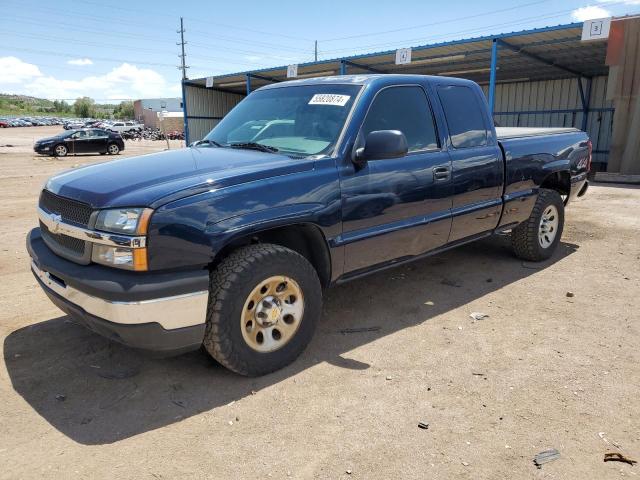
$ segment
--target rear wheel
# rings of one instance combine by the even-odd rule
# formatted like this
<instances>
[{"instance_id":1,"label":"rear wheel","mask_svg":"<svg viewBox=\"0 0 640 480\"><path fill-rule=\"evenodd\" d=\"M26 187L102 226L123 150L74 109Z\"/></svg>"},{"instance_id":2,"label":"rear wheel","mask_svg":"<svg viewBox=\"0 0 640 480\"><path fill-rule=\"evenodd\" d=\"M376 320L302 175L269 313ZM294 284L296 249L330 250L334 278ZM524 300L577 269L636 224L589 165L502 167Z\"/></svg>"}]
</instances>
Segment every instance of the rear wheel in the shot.
<instances>
[{"instance_id":1,"label":"rear wheel","mask_svg":"<svg viewBox=\"0 0 640 480\"><path fill-rule=\"evenodd\" d=\"M114 155L119 154L120 150L119 146L118 145L114 143L110 143L108 146L107 151L109 154Z\"/></svg>"},{"instance_id":2,"label":"rear wheel","mask_svg":"<svg viewBox=\"0 0 640 480\"><path fill-rule=\"evenodd\" d=\"M62 157L66 156L68 152L68 150L66 146L62 144L61 144L54 146L54 152L55 156Z\"/></svg>"},{"instance_id":3,"label":"rear wheel","mask_svg":"<svg viewBox=\"0 0 640 480\"><path fill-rule=\"evenodd\" d=\"M512 246L516 255L524 260L537 261L546 260L552 256L561 238L564 222L564 203L559 193L553 190L540 189L537 201L528 220L514 228L511 235Z\"/></svg>"},{"instance_id":4,"label":"rear wheel","mask_svg":"<svg viewBox=\"0 0 640 480\"><path fill-rule=\"evenodd\" d=\"M263 375L282 368L295 360L311 340L321 311L322 299L321 287L316 271L303 256L285 247L269 244L258 244L241 248L231 253L211 274L207 324L203 343L209 354L226 367L239 374L249 376Z\"/></svg>"}]
</instances>

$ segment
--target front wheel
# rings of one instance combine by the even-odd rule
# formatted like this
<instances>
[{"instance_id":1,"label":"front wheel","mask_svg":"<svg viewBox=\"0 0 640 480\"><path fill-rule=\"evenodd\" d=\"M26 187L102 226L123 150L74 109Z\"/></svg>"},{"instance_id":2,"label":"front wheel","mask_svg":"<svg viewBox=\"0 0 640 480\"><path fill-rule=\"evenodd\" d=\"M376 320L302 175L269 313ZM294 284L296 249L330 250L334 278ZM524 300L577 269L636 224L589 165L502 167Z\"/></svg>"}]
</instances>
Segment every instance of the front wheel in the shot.
<instances>
[{"instance_id":1,"label":"front wheel","mask_svg":"<svg viewBox=\"0 0 640 480\"><path fill-rule=\"evenodd\" d=\"M530 216L526 221L514 228L511 234L512 246L516 255L520 258L531 261L542 261L551 257L560 241L564 224L564 203L559 193L553 190L540 189L538 197Z\"/></svg>"},{"instance_id":2,"label":"front wheel","mask_svg":"<svg viewBox=\"0 0 640 480\"><path fill-rule=\"evenodd\" d=\"M114 155L119 154L120 150L120 149L117 144L113 143L112 143L108 145L108 147L107 152L112 155Z\"/></svg>"},{"instance_id":3,"label":"front wheel","mask_svg":"<svg viewBox=\"0 0 640 480\"><path fill-rule=\"evenodd\" d=\"M60 144L55 146L54 151L55 156L59 157L63 157L67 155L68 151L67 147L62 144Z\"/></svg>"},{"instance_id":4,"label":"front wheel","mask_svg":"<svg viewBox=\"0 0 640 480\"><path fill-rule=\"evenodd\" d=\"M293 362L305 348L312 338L322 308L322 293L319 279L313 266L300 254L281 246L269 244L256 244L238 249L225 258L211 274L206 330L203 343L210 355L230 370L245 376L259 376L275 371Z\"/></svg>"}]
</instances>

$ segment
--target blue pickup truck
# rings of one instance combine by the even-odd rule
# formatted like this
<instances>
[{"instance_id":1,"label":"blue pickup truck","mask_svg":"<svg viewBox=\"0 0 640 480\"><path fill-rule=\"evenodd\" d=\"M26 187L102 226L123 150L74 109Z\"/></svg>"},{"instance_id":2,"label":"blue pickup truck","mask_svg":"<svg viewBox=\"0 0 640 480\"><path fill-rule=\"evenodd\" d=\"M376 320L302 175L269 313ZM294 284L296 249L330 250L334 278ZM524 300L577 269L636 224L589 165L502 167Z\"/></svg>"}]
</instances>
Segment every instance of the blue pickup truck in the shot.
<instances>
[{"instance_id":1,"label":"blue pickup truck","mask_svg":"<svg viewBox=\"0 0 640 480\"><path fill-rule=\"evenodd\" d=\"M274 371L292 362L310 342L321 312L324 288L501 232L510 232L515 255L532 262L550 258L561 239L566 204L587 191L592 145L585 133L575 129L496 128L479 85L463 79L410 75L358 75L295 80L262 87L243 100L202 140L180 150L112 161L66 172L50 178L41 193L38 206L39 226L27 234L32 273L54 304L82 324L111 339L137 348L173 353L204 347L215 359L238 374L254 376Z\"/></svg>"}]
</instances>

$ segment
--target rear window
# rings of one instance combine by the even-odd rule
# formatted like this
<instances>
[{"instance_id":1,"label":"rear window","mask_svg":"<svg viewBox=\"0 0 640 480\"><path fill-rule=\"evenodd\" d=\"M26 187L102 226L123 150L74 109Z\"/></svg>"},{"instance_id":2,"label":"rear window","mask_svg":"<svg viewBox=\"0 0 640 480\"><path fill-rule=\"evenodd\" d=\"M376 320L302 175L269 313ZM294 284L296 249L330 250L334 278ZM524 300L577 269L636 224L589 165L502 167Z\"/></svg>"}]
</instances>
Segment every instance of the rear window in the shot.
<instances>
[{"instance_id":1,"label":"rear window","mask_svg":"<svg viewBox=\"0 0 640 480\"><path fill-rule=\"evenodd\" d=\"M475 93L471 88L463 86L438 86L438 92L444 111L452 144L456 148L468 148L472 147L483 146L487 144L487 133L482 105L480 103Z\"/></svg>"}]
</instances>

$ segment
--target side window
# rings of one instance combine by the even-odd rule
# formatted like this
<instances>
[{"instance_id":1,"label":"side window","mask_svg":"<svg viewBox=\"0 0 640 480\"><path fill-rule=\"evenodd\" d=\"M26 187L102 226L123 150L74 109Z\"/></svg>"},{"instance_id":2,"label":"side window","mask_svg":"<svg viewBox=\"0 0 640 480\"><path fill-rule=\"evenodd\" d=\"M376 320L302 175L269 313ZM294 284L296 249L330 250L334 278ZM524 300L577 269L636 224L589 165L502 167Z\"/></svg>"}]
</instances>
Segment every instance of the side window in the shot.
<instances>
[{"instance_id":1,"label":"side window","mask_svg":"<svg viewBox=\"0 0 640 480\"><path fill-rule=\"evenodd\" d=\"M465 148L483 146L487 144L487 131L483 112L483 108L473 90L464 86L438 86L438 94L443 107L452 143L455 148Z\"/></svg>"},{"instance_id":2,"label":"side window","mask_svg":"<svg viewBox=\"0 0 640 480\"><path fill-rule=\"evenodd\" d=\"M409 152L426 149L438 149L437 137L432 114L424 90L418 86L405 86L387 88L379 92L375 98L368 112L362 128L363 139L372 131L383 130L398 130L403 132L407 140Z\"/></svg>"}]
</instances>

